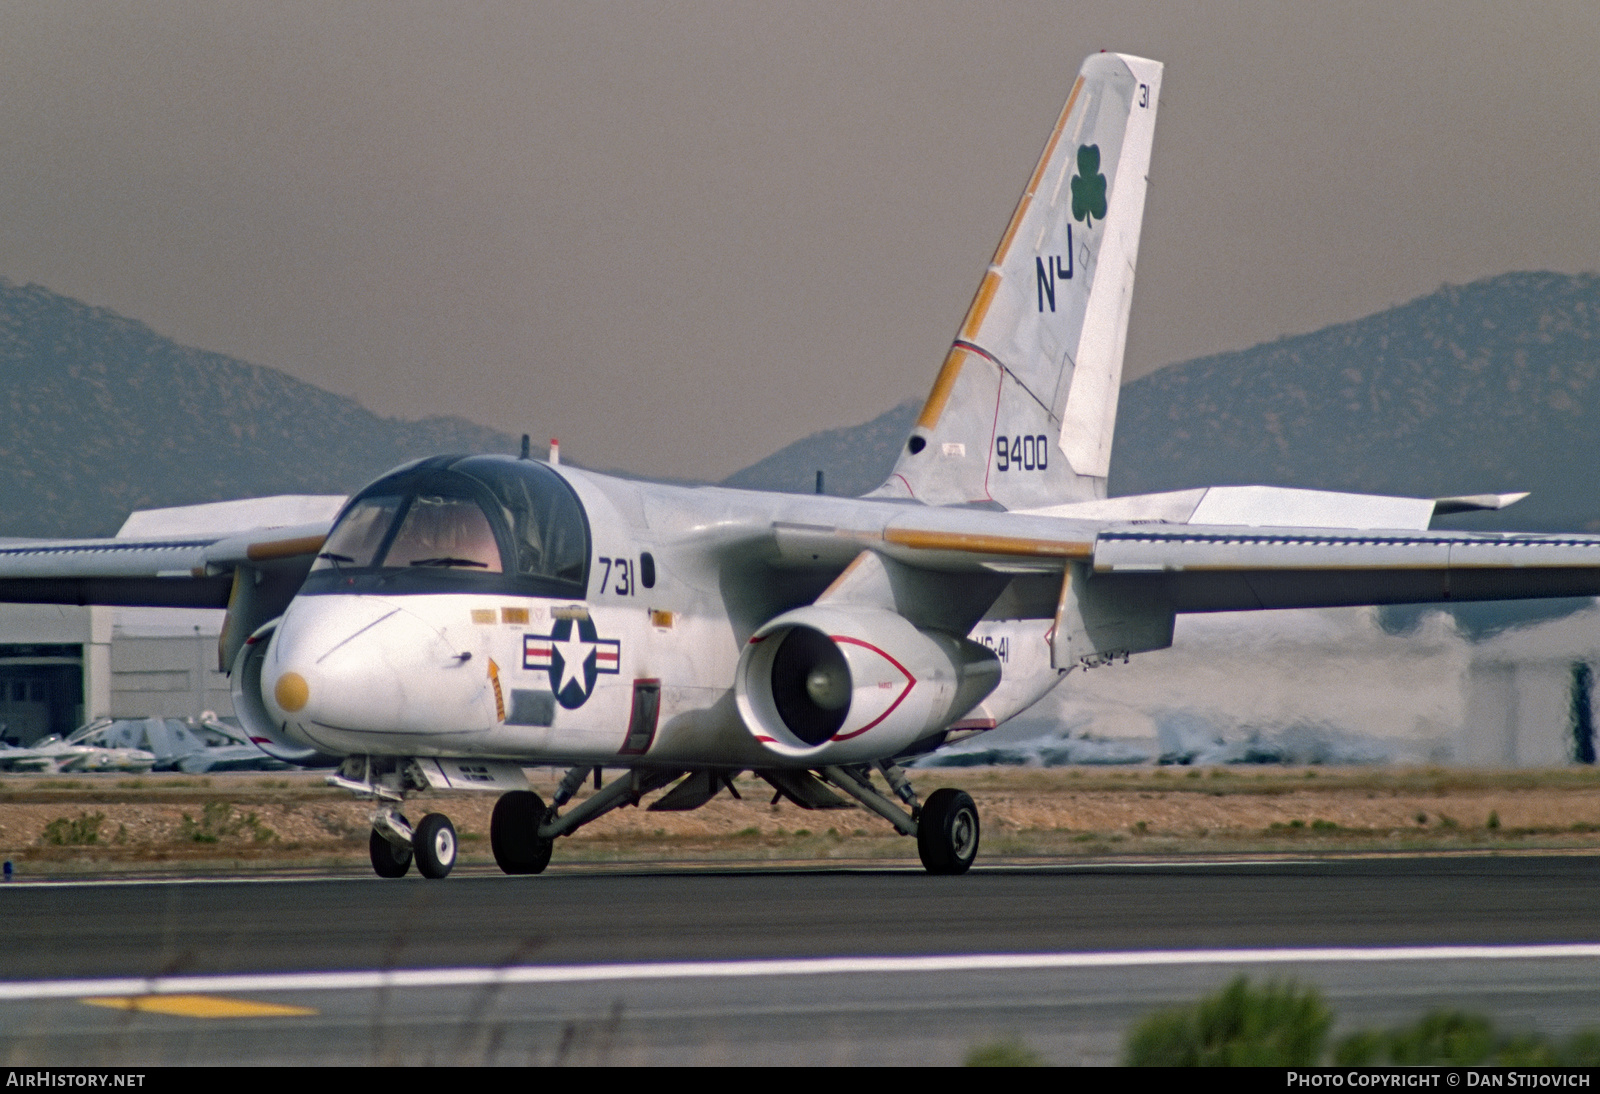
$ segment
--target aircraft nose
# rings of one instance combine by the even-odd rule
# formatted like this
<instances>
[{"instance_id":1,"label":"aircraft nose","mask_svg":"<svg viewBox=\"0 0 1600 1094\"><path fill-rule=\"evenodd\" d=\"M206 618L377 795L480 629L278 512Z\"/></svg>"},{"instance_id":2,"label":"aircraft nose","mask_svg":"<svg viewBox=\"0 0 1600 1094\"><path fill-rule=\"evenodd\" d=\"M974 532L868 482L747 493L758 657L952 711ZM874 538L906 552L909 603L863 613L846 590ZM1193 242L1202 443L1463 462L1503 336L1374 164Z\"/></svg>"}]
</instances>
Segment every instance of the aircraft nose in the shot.
<instances>
[{"instance_id":1,"label":"aircraft nose","mask_svg":"<svg viewBox=\"0 0 1600 1094\"><path fill-rule=\"evenodd\" d=\"M438 732L437 711L472 708L479 681L467 668L472 656L456 651L436 627L394 603L374 597L319 597L296 603L273 638L262 676L262 698L273 718L302 725L314 737L321 730L340 730L358 733Z\"/></svg>"}]
</instances>

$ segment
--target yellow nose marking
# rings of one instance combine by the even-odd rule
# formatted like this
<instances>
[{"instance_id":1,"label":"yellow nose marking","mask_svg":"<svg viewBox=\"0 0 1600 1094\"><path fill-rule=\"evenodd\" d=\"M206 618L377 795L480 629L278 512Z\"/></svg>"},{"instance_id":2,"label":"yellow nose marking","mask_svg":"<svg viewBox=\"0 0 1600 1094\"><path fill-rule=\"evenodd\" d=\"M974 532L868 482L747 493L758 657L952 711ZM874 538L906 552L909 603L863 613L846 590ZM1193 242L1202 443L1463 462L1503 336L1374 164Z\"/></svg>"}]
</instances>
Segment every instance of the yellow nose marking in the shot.
<instances>
[{"instance_id":1,"label":"yellow nose marking","mask_svg":"<svg viewBox=\"0 0 1600 1094\"><path fill-rule=\"evenodd\" d=\"M288 672L280 676L274 688L274 696L279 708L289 712L300 711L306 704L309 698L309 687L304 678L297 673Z\"/></svg>"}]
</instances>

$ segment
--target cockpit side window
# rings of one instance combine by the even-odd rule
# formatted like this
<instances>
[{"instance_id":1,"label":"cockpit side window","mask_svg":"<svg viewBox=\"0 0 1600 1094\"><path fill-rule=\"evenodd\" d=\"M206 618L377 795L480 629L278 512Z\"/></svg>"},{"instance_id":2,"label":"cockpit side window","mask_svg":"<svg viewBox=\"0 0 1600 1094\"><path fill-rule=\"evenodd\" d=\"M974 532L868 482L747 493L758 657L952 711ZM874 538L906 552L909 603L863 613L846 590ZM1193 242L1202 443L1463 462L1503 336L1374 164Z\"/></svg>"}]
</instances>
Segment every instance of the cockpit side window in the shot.
<instances>
[{"instance_id":1,"label":"cockpit side window","mask_svg":"<svg viewBox=\"0 0 1600 1094\"><path fill-rule=\"evenodd\" d=\"M501 573L503 569L494 533L483 510L470 498L420 494L414 498L383 560L384 568L414 567L469 568L482 573Z\"/></svg>"},{"instance_id":2,"label":"cockpit side window","mask_svg":"<svg viewBox=\"0 0 1600 1094\"><path fill-rule=\"evenodd\" d=\"M541 464L479 456L463 461L453 469L465 472L489 489L500 509L500 515L510 531L515 553L514 572L522 576L551 579L582 585L586 575L589 549L587 524L578 501L564 482Z\"/></svg>"}]
</instances>

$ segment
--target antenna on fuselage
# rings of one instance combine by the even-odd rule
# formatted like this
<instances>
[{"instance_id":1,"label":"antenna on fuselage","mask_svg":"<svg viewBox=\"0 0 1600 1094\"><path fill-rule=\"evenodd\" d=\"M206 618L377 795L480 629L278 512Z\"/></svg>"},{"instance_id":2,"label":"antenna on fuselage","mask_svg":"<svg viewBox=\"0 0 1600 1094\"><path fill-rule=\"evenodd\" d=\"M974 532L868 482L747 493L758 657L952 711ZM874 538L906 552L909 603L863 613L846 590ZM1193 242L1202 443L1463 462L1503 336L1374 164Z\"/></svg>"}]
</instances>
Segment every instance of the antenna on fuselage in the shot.
<instances>
[{"instance_id":1,"label":"antenna on fuselage","mask_svg":"<svg viewBox=\"0 0 1600 1094\"><path fill-rule=\"evenodd\" d=\"M525 460L530 459L531 455L530 435L525 433L521 435L520 459Z\"/></svg>"},{"instance_id":2,"label":"antenna on fuselage","mask_svg":"<svg viewBox=\"0 0 1600 1094\"><path fill-rule=\"evenodd\" d=\"M825 494L824 479L824 472L821 468L816 471L815 488L815 494L820 495Z\"/></svg>"}]
</instances>

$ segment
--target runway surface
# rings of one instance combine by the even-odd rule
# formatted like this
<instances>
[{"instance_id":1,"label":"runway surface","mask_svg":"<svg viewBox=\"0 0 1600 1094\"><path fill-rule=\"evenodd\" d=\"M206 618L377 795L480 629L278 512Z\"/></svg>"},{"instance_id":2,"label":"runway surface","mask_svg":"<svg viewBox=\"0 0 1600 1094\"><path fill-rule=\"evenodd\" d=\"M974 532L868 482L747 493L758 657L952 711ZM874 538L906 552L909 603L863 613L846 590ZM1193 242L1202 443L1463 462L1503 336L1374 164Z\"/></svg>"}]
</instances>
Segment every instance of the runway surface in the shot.
<instances>
[{"instance_id":1,"label":"runway surface","mask_svg":"<svg viewBox=\"0 0 1600 1094\"><path fill-rule=\"evenodd\" d=\"M1435 947L1600 943L1600 858L1588 856L1487 856L978 869L960 879L896 870L645 870L602 874L557 869L537 878L461 873L442 882L357 877L144 883L15 883L0 887L0 1054L9 1064L334 1060L345 1062L958 1062L974 1044L1015 1034L1059 1063L1114 1063L1127 1027L1155 1007L1189 1001L1240 972L1317 983L1340 1015L1340 1029L1405 1021L1436 1005L1460 1005L1492 1015L1503 1025L1559 1033L1600 1020L1600 950L1440 953ZM39 998L44 985L84 979L440 969L464 973L329 982L258 981L248 990L201 979L155 986L169 993L300 1008L313 1013L252 1013L133 1010L124 1009L149 986L57 985L55 998ZM979 955L965 966L750 967L736 976L721 962L882 955ZM693 961L703 972L596 973L570 967ZM1122 963L1033 957L1002 968L982 954L1089 955L1128 954ZM1290 950L1345 949L1343 956L1228 953ZM96 991L118 997L95 1005L79 1001ZM536 970L520 983L505 970Z\"/></svg>"}]
</instances>

